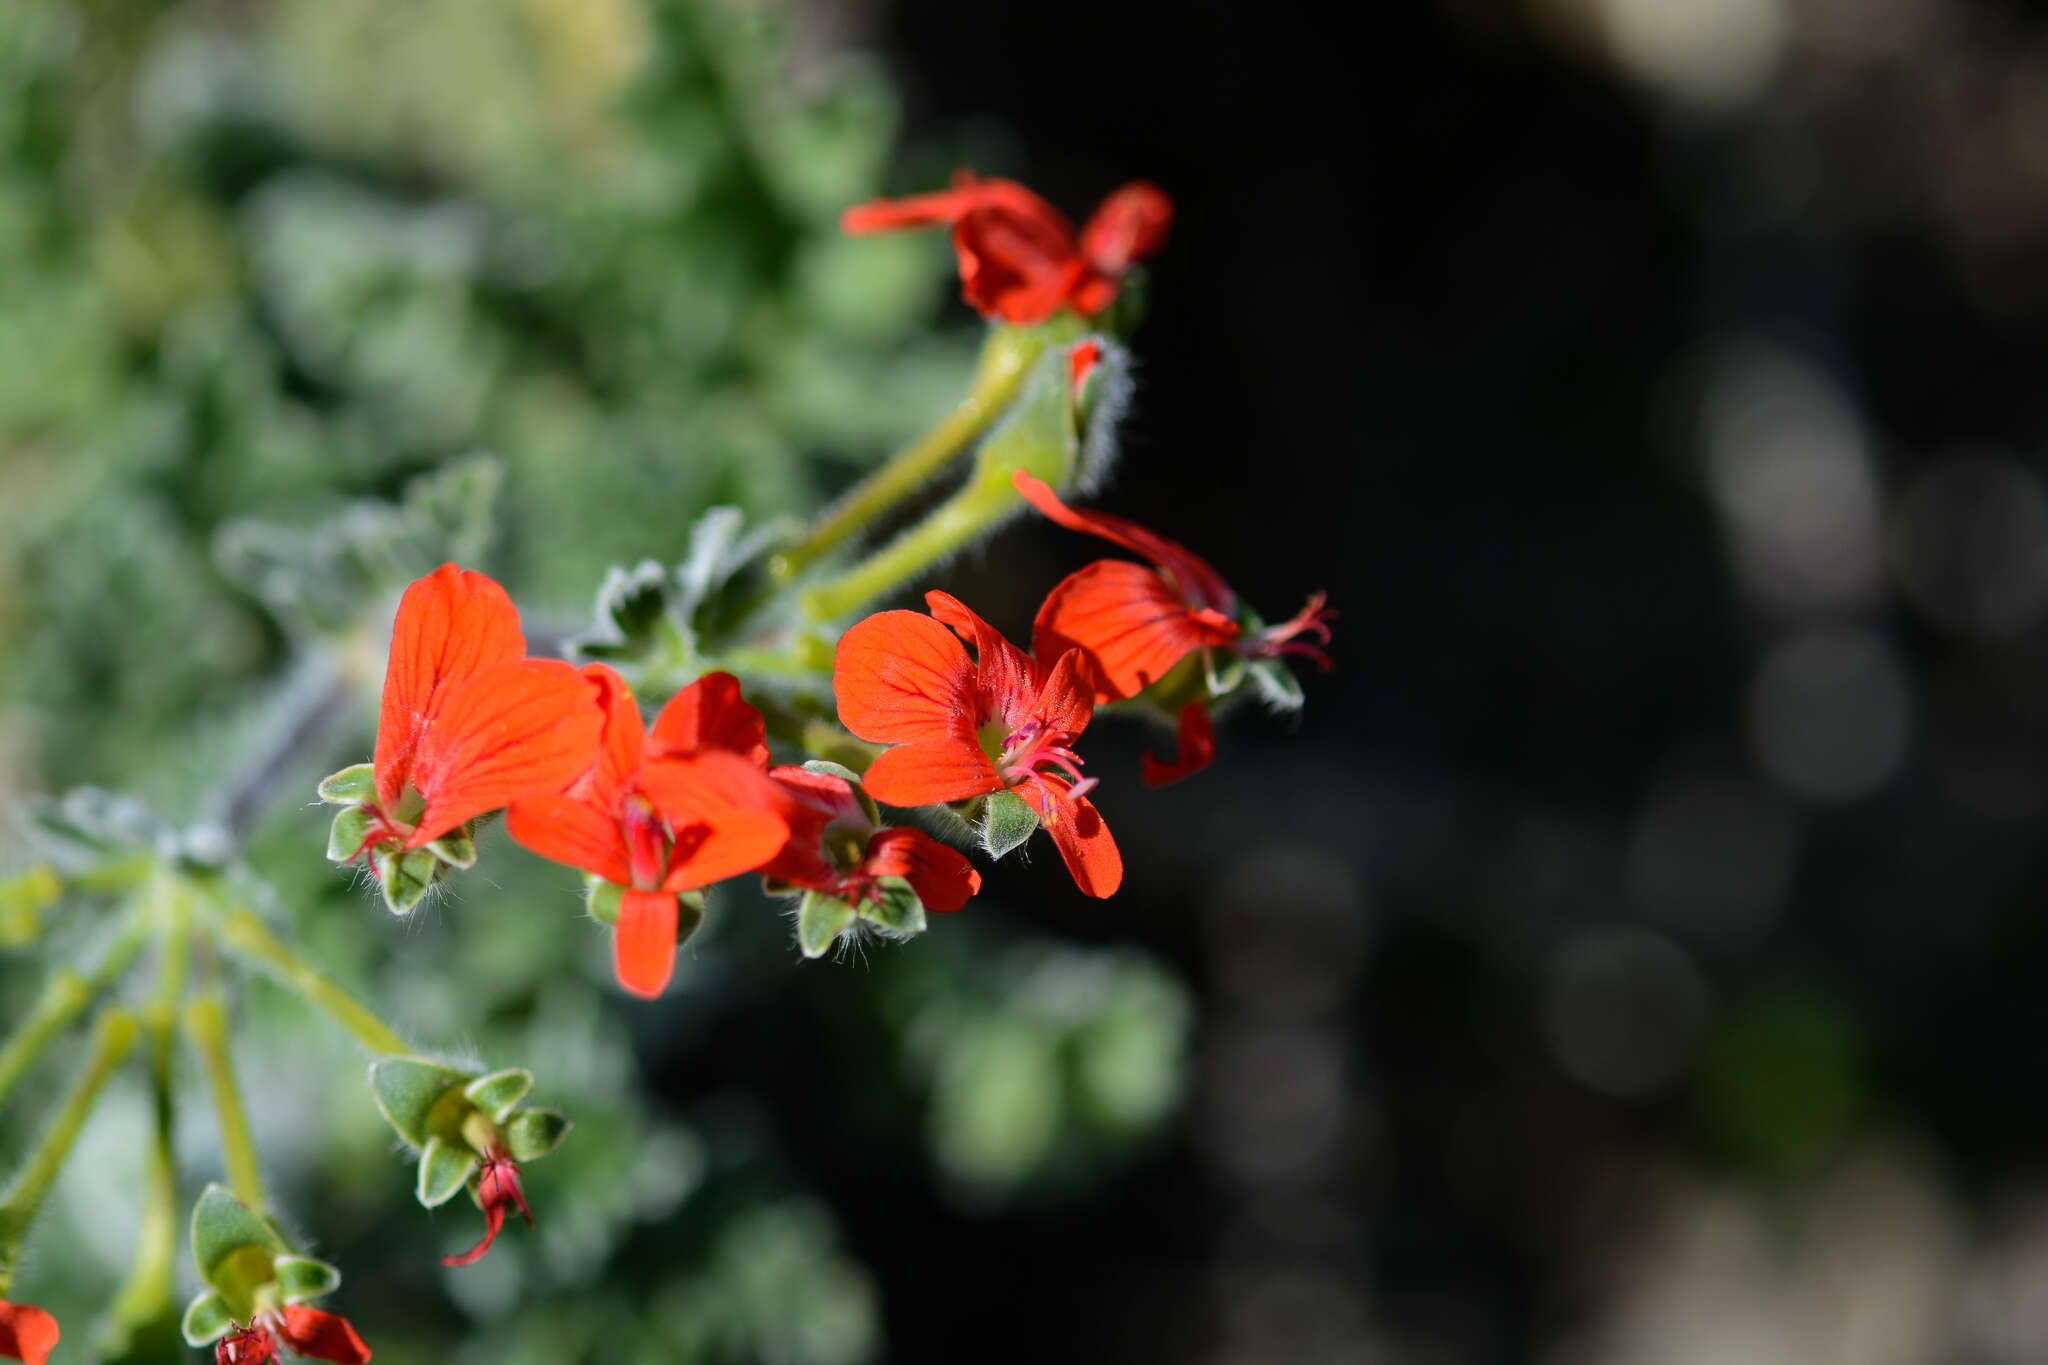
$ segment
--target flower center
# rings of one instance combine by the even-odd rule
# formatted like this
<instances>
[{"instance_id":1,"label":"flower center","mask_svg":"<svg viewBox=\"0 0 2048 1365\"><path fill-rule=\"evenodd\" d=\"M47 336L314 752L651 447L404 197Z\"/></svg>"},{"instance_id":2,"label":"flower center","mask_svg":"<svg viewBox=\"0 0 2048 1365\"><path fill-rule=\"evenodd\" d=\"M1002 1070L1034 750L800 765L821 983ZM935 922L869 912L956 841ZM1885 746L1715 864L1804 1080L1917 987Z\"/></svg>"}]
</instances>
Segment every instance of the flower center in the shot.
<instances>
[{"instance_id":1,"label":"flower center","mask_svg":"<svg viewBox=\"0 0 2048 1365\"><path fill-rule=\"evenodd\" d=\"M1041 769L1050 768L1063 772L1070 782L1070 796L1081 797L1096 786L1097 778L1084 778L1080 770L1083 760L1062 742L1065 734L1047 729L1042 721L1034 718L1004 737L995 764L999 778L1009 787L1031 786L1033 803L1050 823L1053 811L1044 783Z\"/></svg>"},{"instance_id":2,"label":"flower center","mask_svg":"<svg viewBox=\"0 0 2048 1365\"><path fill-rule=\"evenodd\" d=\"M1338 614L1326 606L1326 593L1315 592L1295 617L1261 629L1243 638L1238 647L1247 659L1256 659L1292 655L1309 658L1324 672L1335 667L1323 647L1330 643L1332 633L1328 623ZM1308 643L1296 637L1313 636L1316 643Z\"/></svg>"},{"instance_id":3,"label":"flower center","mask_svg":"<svg viewBox=\"0 0 2048 1365\"><path fill-rule=\"evenodd\" d=\"M622 805L621 826L628 853L628 864L633 887L638 890L657 890L668 872L672 837L666 822L656 808L641 793L633 792L625 796Z\"/></svg>"}]
</instances>

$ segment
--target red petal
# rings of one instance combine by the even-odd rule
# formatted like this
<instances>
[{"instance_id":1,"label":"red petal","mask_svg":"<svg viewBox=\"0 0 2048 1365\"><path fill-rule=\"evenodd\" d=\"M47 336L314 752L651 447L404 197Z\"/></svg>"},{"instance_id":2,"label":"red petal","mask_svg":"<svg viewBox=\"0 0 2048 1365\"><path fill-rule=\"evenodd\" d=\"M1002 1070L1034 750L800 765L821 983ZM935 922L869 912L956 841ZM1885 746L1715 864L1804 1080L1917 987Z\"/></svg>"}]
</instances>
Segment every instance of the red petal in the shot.
<instances>
[{"instance_id":1,"label":"red petal","mask_svg":"<svg viewBox=\"0 0 2048 1365\"><path fill-rule=\"evenodd\" d=\"M1039 200L1048 215L1021 213L1009 205L988 205L971 210L956 223L952 237L965 300L986 316L999 316L1014 324L1027 325L1048 319L1065 304L1084 268L1065 220Z\"/></svg>"},{"instance_id":2,"label":"red petal","mask_svg":"<svg viewBox=\"0 0 2048 1365\"><path fill-rule=\"evenodd\" d=\"M751 761L730 753L711 751L693 759L653 759L642 769L641 788L676 829L676 842L663 888L671 892L692 889L760 868L780 851L789 837L785 793Z\"/></svg>"},{"instance_id":3,"label":"red petal","mask_svg":"<svg viewBox=\"0 0 2048 1365\"><path fill-rule=\"evenodd\" d=\"M606 664L594 663L582 669L583 676L592 684L603 722L596 765L590 772L587 792L580 782L574 790L601 811L616 811L624 788L640 764L646 733L638 705L626 681Z\"/></svg>"},{"instance_id":4,"label":"red petal","mask_svg":"<svg viewBox=\"0 0 2048 1365\"><path fill-rule=\"evenodd\" d=\"M729 673L713 671L675 694L656 717L651 735L657 752L683 757L708 750L723 750L740 754L765 770L769 761L764 722L759 712L742 698L739 680Z\"/></svg>"},{"instance_id":5,"label":"red petal","mask_svg":"<svg viewBox=\"0 0 2048 1365\"><path fill-rule=\"evenodd\" d=\"M1033 651L1041 658L1056 658L1071 650L1082 650L1097 667L1096 687L1101 700L1127 699L1155 681L1197 649L1231 642L1239 634L1237 624L1215 613L1190 608L1155 568L1129 561L1100 560L1082 568L1055 586L1039 610L1034 626Z\"/></svg>"},{"instance_id":6,"label":"red petal","mask_svg":"<svg viewBox=\"0 0 2048 1365\"><path fill-rule=\"evenodd\" d=\"M617 980L624 989L643 998L659 997L672 976L678 921L677 896L672 892L650 892L628 889L622 893L614 936L614 961Z\"/></svg>"},{"instance_id":7,"label":"red petal","mask_svg":"<svg viewBox=\"0 0 2048 1365\"><path fill-rule=\"evenodd\" d=\"M344 1365L366 1365L372 1354L349 1322L340 1316L302 1305L290 1305L282 1310L282 1329L278 1334L300 1355Z\"/></svg>"},{"instance_id":8,"label":"red petal","mask_svg":"<svg viewBox=\"0 0 2048 1365\"><path fill-rule=\"evenodd\" d=\"M1012 730L1021 727L1031 716L1045 677L1033 660L959 600L940 590L926 593L926 603L932 615L975 646L976 660L977 711L985 718L1000 715Z\"/></svg>"},{"instance_id":9,"label":"red petal","mask_svg":"<svg viewBox=\"0 0 2048 1365\"><path fill-rule=\"evenodd\" d=\"M58 1341L60 1333L57 1321L49 1312L33 1306L0 1301L0 1355L32 1365L43 1365L48 1354Z\"/></svg>"},{"instance_id":10,"label":"red petal","mask_svg":"<svg viewBox=\"0 0 2048 1365\"><path fill-rule=\"evenodd\" d=\"M876 758L863 777L863 786L878 802L905 807L956 800L1000 790L1003 784L989 758L972 739L961 741L920 741L891 748Z\"/></svg>"},{"instance_id":11,"label":"red petal","mask_svg":"<svg viewBox=\"0 0 2048 1365\"><path fill-rule=\"evenodd\" d=\"M898 876L908 880L927 910L942 913L956 913L981 887L981 876L964 855L914 828L894 827L878 831L868 842L864 870L873 877Z\"/></svg>"},{"instance_id":12,"label":"red petal","mask_svg":"<svg viewBox=\"0 0 2048 1365\"><path fill-rule=\"evenodd\" d=\"M1172 576L1184 597L1194 606L1212 608L1228 616L1235 612L1236 594L1212 567L1184 547L1133 522L1101 512L1073 508L1061 501L1048 484L1019 469L1011 475L1016 488L1042 515L1067 529L1104 538L1148 559Z\"/></svg>"},{"instance_id":13,"label":"red petal","mask_svg":"<svg viewBox=\"0 0 2048 1365\"><path fill-rule=\"evenodd\" d=\"M874 743L889 744L917 740L960 741L972 746L979 718L973 715L975 668L963 646L938 622L916 612L897 610L875 614L853 625L842 635L835 653L833 684L840 720L854 735Z\"/></svg>"},{"instance_id":14,"label":"red petal","mask_svg":"<svg viewBox=\"0 0 2048 1365\"><path fill-rule=\"evenodd\" d=\"M1069 742L1086 728L1094 709L1096 670L1089 656L1078 650L1069 650L1060 655L1032 708L1032 716L1040 722L1044 733L1055 736L1065 736Z\"/></svg>"},{"instance_id":15,"label":"red petal","mask_svg":"<svg viewBox=\"0 0 2048 1365\"><path fill-rule=\"evenodd\" d=\"M1120 187L1104 200L1084 226L1081 233L1081 253L1091 267L1109 276L1121 274L1133 262L1156 253L1163 244L1173 213L1171 200L1150 182L1136 181Z\"/></svg>"},{"instance_id":16,"label":"red petal","mask_svg":"<svg viewBox=\"0 0 2048 1365\"><path fill-rule=\"evenodd\" d=\"M1093 898L1107 898L1119 888L1123 871L1120 853L1107 827L1089 801L1072 796L1058 780L1044 779L1053 816L1044 824L1081 892Z\"/></svg>"},{"instance_id":17,"label":"red petal","mask_svg":"<svg viewBox=\"0 0 2048 1365\"><path fill-rule=\"evenodd\" d=\"M495 666L454 685L441 703L436 722L421 738L413 757L411 781L426 800L422 816L407 844L416 848L475 815L525 798L559 794L591 767L603 722L589 681L570 665L556 661L528 660Z\"/></svg>"},{"instance_id":18,"label":"red petal","mask_svg":"<svg viewBox=\"0 0 2048 1365\"><path fill-rule=\"evenodd\" d=\"M503 589L489 577L448 563L410 585L400 600L388 659L374 759L378 796L387 808L394 808L406 785L417 744L436 719L450 689L464 679L492 666L524 658L526 650L516 611Z\"/></svg>"},{"instance_id":19,"label":"red petal","mask_svg":"<svg viewBox=\"0 0 2048 1365\"><path fill-rule=\"evenodd\" d=\"M540 856L590 872L616 884L625 885L631 882L630 856L617 815L600 811L588 803L565 797L539 797L517 800L507 814L507 830L516 841Z\"/></svg>"},{"instance_id":20,"label":"red petal","mask_svg":"<svg viewBox=\"0 0 2048 1365\"><path fill-rule=\"evenodd\" d=\"M1215 749L1215 732L1206 704L1198 700L1186 704L1178 714L1178 758L1171 762L1161 761L1148 752L1141 756L1141 777L1147 787L1157 788L1182 779L1209 766L1213 760Z\"/></svg>"},{"instance_id":21,"label":"red petal","mask_svg":"<svg viewBox=\"0 0 2048 1365\"><path fill-rule=\"evenodd\" d=\"M482 1209L486 1220L486 1230L481 1240L467 1252L442 1258L443 1264L452 1267L466 1266L477 1261L488 1251L502 1229L505 1219L505 1211L502 1202L487 1201Z\"/></svg>"}]
</instances>

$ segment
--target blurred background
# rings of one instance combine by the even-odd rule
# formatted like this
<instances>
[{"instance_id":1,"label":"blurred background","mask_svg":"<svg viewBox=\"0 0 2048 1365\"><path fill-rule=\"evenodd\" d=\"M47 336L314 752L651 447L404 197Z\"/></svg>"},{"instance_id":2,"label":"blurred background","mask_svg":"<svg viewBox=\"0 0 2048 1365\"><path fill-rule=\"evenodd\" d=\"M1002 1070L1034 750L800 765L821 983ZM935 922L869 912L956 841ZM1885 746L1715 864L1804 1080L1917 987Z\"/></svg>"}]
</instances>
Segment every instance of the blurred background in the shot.
<instances>
[{"instance_id":1,"label":"blurred background","mask_svg":"<svg viewBox=\"0 0 2048 1365\"><path fill-rule=\"evenodd\" d=\"M800 962L771 907L729 897L656 1007L620 999L571 881L496 840L483 877L402 925L321 862L311 780L366 751L366 702L270 803L251 853L312 951L420 1038L534 1069L580 1128L528 1181L541 1222L459 1274L434 1259L473 1240L468 1208L424 1215L354 1074L356 1052L260 982L239 1047L280 1204L349 1275L336 1300L389 1362L1026 1360L1783 1365L2048 1361L2048 1088L2042 1085L2048 810L2048 13L2010 0L1455 0L1373 8L1370 29L1330 31L1311 8L1112 5L1023 19L1000 6L704 0L190 0L185 4L16 2L0 14L0 776L6 802L93 782L183 813L303 690L306 647L350 608L336 567L424 546L491 566L536 619L578 629L607 564L679 556L694 514L717 502L767 515L815 506L940 413L965 380L980 324L956 300L943 235L840 240L844 203L935 186L958 163L1026 180L1077 218L1124 178L1157 180L1180 209L1136 342L1141 387L1106 505L1197 547L1269 618L1325 587L1342 613L1335 656L1298 725L1234 715L1213 771L1156 795L1130 781L1144 733L1089 735L1130 877L1114 901L1084 902L1044 855L917 941L836 965ZM19 1287L86 1320L126 1263L144 1098L139 1085L102 1114ZM1025 523L956 569L956 590L1011 633L1090 546ZM0 1119L0 1152L17 1153L60 1080L41 1073ZM203 1114L181 1146L194 1187L216 1169ZM0 999L24 1000L34 959L0 958Z\"/></svg>"}]
</instances>

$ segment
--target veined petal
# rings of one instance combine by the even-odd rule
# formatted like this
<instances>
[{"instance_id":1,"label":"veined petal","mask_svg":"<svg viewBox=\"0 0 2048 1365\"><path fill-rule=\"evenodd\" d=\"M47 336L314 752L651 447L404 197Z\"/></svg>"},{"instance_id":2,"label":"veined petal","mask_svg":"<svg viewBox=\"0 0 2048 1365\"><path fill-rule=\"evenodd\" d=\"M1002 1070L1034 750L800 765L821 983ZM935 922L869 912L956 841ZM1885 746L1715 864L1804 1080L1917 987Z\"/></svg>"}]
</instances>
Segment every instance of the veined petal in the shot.
<instances>
[{"instance_id":1,"label":"veined petal","mask_svg":"<svg viewBox=\"0 0 2048 1365\"><path fill-rule=\"evenodd\" d=\"M645 739L645 729L638 704L625 680L606 664L592 663L581 671L593 686L603 722L596 765L590 770L587 791L579 783L576 790L600 811L616 811L625 786L639 766Z\"/></svg>"},{"instance_id":2,"label":"veined petal","mask_svg":"<svg viewBox=\"0 0 2048 1365\"><path fill-rule=\"evenodd\" d=\"M1091 268L1110 276L1121 274L1134 262L1156 253L1163 244L1173 213L1172 201L1155 185L1141 180L1124 184L1105 198L1081 229L1080 252Z\"/></svg>"},{"instance_id":3,"label":"veined petal","mask_svg":"<svg viewBox=\"0 0 2048 1365\"><path fill-rule=\"evenodd\" d=\"M1033 705L1031 716L1038 720L1044 733L1066 737L1069 741L1086 729L1094 709L1096 668L1089 656L1079 650L1068 650L1059 657Z\"/></svg>"},{"instance_id":4,"label":"veined petal","mask_svg":"<svg viewBox=\"0 0 2048 1365\"><path fill-rule=\"evenodd\" d=\"M570 665L559 661L526 660L489 668L454 685L441 704L435 724L422 736L413 757L411 781L425 799L424 809L407 845L424 845L472 816L530 797L559 794L591 767L603 722L594 700L592 684Z\"/></svg>"},{"instance_id":5,"label":"veined petal","mask_svg":"<svg viewBox=\"0 0 2048 1365\"><path fill-rule=\"evenodd\" d=\"M449 563L411 584L402 596L395 620L384 685L374 763L378 796L387 808L394 806L407 783L419 738L432 726L453 686L490 667L525 658L525 645L514 606L501 587L485 575Z\"/></svg>"},{"instance_id":6,"label":"veined petal","mask_svg":"<svg viewBox=\"0 0 2048 1365\"><path fill-rule=\"evenodd\" d=\"M964 647L945 627L927 616L908 610L880 612L852 625L842 636L835 652L833 688L841 721L854 735L874 743L889 744L917 740L956 740L972 746L979 717L975 715L975 669Z\"/></svg>"},{"instance_id":7,"label":"veined petal","mask_svg":"<svg viewBox=\"0 0 2048 1365\"><path fill-rule=\"evenodd\" d=\"M981 876L966 856L912 827L892 827L876 831L867 844L864 872L873 877L899 876L908 880L927 910L942 913L956 913L981 887Z\"/></svg>"},{"instance_id":8,"label":"veined petal","mask_svg":"<svg viewBox=\"0 0 2048 1365\"><path fill-rule=\"evenodd\" d=\"M891 748L876 758L863 777L863 788L878 802L905 807L963 799L996 791L1004 786L989 758L971 738L964 740L917 741Z\"/></svg>"},{"instance_id":9,"label":"veined petal","mask_svg":"<svg viewBox=\"0 0 2048 1365\"><path fill-rule=\"evenodd\" d=\"M1107 898L1120 887L1123 870L1121 856L1108 828L1087 798L1073 796L1059 779L1043 778L1052 815L1044 824L1081 892L1093 898Z\"/></svg>"},{"instance_id":10,"label":"veined petal","mask_svg":"<svg viewBox=\"0 0 2048 1365\"><path fill-rule=\"evenodd\" d=\"M1100 560L1082 568L1055 586L1039 610L1034 626L1033 649L1040 659L1056 658L1071 650L1083 650L1096 667L1099 700L1127 699L1157 680L1189 654L1204 647L1228 643L1238 635L1237 624L1213 612L1191 608L1155 568L1129 561Z\"/></svg>"},{"instance_id":11,"label":"veined petal","mask_svg":"<svg viewBox=\"0 0 2048 1365\"><path fill-rule=\"evenodd\" d=\"M684 757L712 749L737 753L765 771L770 760L761 713L742 698L739 680L727 672L711 672L674 694L656 718L650 735L656 752Z\"/></svg>"},{"instance_id":12,"label":"veined petal","mask_svg":"<svg viewBox=\"0 0 2048 1365\"><path fill-rule=\"evenodd\" d=\"M669 869L661 885L670 892L692 889L760 868L782 849L791 832L785 809L788 797L777 784L748 760L723 751L711 751L692 759L650 759L641 772L641 788L677 831Z\"/></svg>"},{"instance_id":13,"label":"veined petal","mask_svg":"<svg viewBox=\"0 0 2048 1365\"><path fill-rule=\"evenodd\" d=\"M31 1305L0 1302L0 1356L22 1361L29 1365L43 1365L49 1353L57 1343L60 1335L59 1326L55 1317L43 1309Z\"/></svg>"},{"instance_id":14,"label":"veined petal","mask_svg":"<svg viewBox=\"0 0 2048 1365\"><path fill-rule=\"evenodd\" d=\"M371 1358L369 1349L346 1318L303 1305L291 1305L282 1309L279 1336L299 1355L342 1365L366 1365Z\"/></svg>"},{"instance_id":15,"label":"veined petal","mask_svg":"<svg viewBox=\"0 0 2048 1365\"><path fill-rule=\"evenodd\" d=\"M1170 762L1159 760L1149 752L1141 755L1141 777L1147 787L1157 788L1185 778L1207 767L1214 760L1215 732L1205 701L1197 700L1186 704L1178 714L1177 735L1178 757Z\"/></svg>"},{"instance_id":16,"label":"veined petal","mask_svg":"<svg viewBox=\"0 0 2048 1365\"><path fill-rule=\"evenodd\" d=\"M1184 547L1133 522L1109 514L1070 507L1058 498L1049 485L1020 469L1012 474L1013 485L1043 516L1068 529L1106 539L1147 558L1171 576L1184 597L1194 606L1211 608L1227 616L1234 614L1237 600L1233 590L1211 566Z\"/></svg>"},{"instance_id":17,"label":"veined petal","mask_svg":"<svg viewBox=\"0 0 2048 1365\"><path fill-rule=\"evenodd\" d=\"M505 825L513 839L536 854L583 870L620 885L631 884L630 855L617 814L600 811L587 802L560 796L524 798L511 805Z\"/></svg>"},{"instance_id":18,"label":"veined petal","mask_svg":"<svg viewBox=\"0 0 2048 1365\"><path fill-rule=\"evenodd\" d=\"M617 981L625 990L647 999L659 996L672 977L679 909L675 892L669 891L652 892L628 889L622 892L614 935L614 962Z\"/></svg>"},{"instance_id":19,"label":"veined petal","mask_svg":"<svg viewBox=\"0 0 2048 1365\"><path fill-rule=\"evenodd\" d=\"M978 709L983 717L1000 715L1013 730L1022 726L1030 718L1045 676L1036 663L979 616L953 596L937 590L926 593L927 606L933 616L975 647Z\"/></svg>"}]
</instances>

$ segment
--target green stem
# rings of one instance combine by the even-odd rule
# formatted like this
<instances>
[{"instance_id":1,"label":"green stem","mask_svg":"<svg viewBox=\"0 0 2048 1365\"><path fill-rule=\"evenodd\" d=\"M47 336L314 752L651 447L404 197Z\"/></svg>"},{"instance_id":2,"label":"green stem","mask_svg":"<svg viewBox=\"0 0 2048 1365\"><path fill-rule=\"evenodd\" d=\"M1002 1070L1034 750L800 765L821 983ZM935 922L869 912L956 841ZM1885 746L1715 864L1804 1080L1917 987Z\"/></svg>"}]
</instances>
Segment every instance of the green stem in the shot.
<instances>
[{"instance_id":1,"label":"green stem","mask_svg":"<svg viewBox=\"0 0 2048 1365\"><path fill-rule=\"evenodd\" d=\"M180 1219L173 1142L174 1112L171 1061L178 998L184 989L183 953L175 968L167 958L158 996L144 1015L149 1044L155 1126L147 1160L147 1183L135 1259L129 1276L113 1302L99 1348L104 1359L126 1355L137 1330L171 1317L175 1310L173 1298L175 1256Z\"/></svg>"},{"instance_id":2,"label":"green stem","mask_svg":"<svg viewBox=\"0 0 2048 1365\"><path fill-rule=\"evenodd\" d=\"M250 1126L233 1067L227 1037L226 1011L218 994L210 993L193 1000L184 1010L184 1030L198 1051L215 1103L225 1170L231 1190L247 1207L260 1212L267 1206Z\"/></svg>"},{"instance_id":3,"label":"green stem","mask_svg":"<svg viewBox=\"0 0 2048 1365\"><path fill-rule=\"evenodd\" d=\"M997 326L988 334L968 394L935 427L870 474L823 514L802 542L768 561L773 578L786 582L862 527L919 489L995 419L1016 396L1033 363L1044 350L1048 340L1044 330Z\"/></svg>"},{"instance_id":4,"label":"green stem","mask_svg":"<svg viewBox=\"0 0 2048 1365\"><path fill-rule=\"evenodd\" d=\"M1022 504L1009 479L1007 469L984 470L904 534L839 577L801 594L802 611L815 620L833 620L921 575L1017 511Z\"/></svg>"},{"instance_id":5,"label":"green stem","mask_svg":"<svg viewBox=\"0 0 2048 1365\"><path fill-rule=\"evenodd\" d=\"M49 1043L69 1027L100 994L132 964L150 938L155 926L140 906L132 909L127 922L89 976L64 967L51 974L38 1001L0 1047L0 1102L4 1102L11 1089Z\"/></svg>"},{"instance_id":6,"label":"green stem","mask_svg":"<svg viewBox=\"0 0 2048 1365\"><path fill-rule=\"evenodd\" d=\"M0 1200L0 1299L9 1292L21 1247L29 1227L93 1109L104 1084L135 1043L137 1032L134 1016L126 1010L111 1009L101 1015L95 1034L94 1050L85 1069L50 1126Z\"/></svg>"},{"instance_id":7,"label":"green stem","mask_svg":"<svg viewBox=\"0 0 2048 1365\"><path fill-rule=\"evenodd\" d=\"M217 927L222 942L234 953L269 971L290 990L324 1012L371 1052L381 1055L411 1055L411 1047L363 1003L302 958L273 933L258 914L247 908L228 912Z\"/></svg>"}]
</instances>

